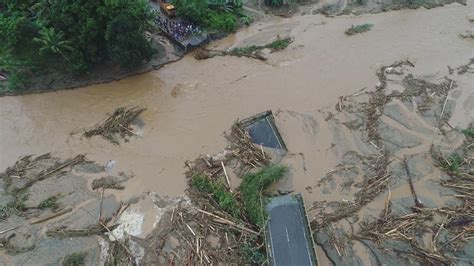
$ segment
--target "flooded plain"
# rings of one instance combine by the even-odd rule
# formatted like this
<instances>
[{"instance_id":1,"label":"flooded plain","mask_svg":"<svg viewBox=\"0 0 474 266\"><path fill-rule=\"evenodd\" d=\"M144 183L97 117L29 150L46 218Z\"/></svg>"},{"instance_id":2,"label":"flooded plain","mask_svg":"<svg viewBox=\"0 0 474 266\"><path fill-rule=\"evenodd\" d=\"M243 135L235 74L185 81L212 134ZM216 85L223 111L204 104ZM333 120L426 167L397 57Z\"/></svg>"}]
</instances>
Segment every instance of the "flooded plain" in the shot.
<instances>
[{"instance_id":1,"label":"flooded plain","mask_svg":"<svg viewBox=\"0 0 474 266\"><path fill-rule=\"evenodd\" d=\"M291 176L280 185L303 194L307 206L316 201L351 200L351 193L337 190L327 193L320 181L336 168L345 153L359 149L357 141L344 130L339 130L328 118L340 101L340 97L373 90L379 81L375 72L381 67L406 58L416 66L409 71L415 76L437 82L448 73L448 66L455 67L465 65L474 55L474 40L460 38L459 34L474 26L465 18L474 7L474 1L468 1L467 7L456 3L439 8L393 11L385 13L329 18L319 15L300 16L287 19L273 17L264 19L222 40L209 44L212 49L265 44L278 37L291 36L295 40L285 51L269 54L267 61L233 57L218 57L202 61L196 61L191 53L180 61L166 66L159 70L113 82L78 89L11 97L0 97L0 151L0 169L5 169L24 155L49 153L64 158L81 154L103 166L110 160L116 161L112 172L126 172L133 176L124 184L125 190L112 193L120 201L152 191L163 196L178 196L184 194L187 185L184 175L184 162L202 155L217 153L227 145L223 134L239 118L244 118L266 110L272 110L278 127L289 151L282 163L290 166ZM93 126L118 107L135 105L147 108L140 117L143 123L140 135L118 146L98 137L87 139L81 136L81 130ZM466 128L473 119L473 78L467 74L460 81L461 87L466 88L458 99L456 116L450 120L452 127ZM428 150L435 132L432 126L416 118L409 122L417 127L411 130L421 141L395 154L400 157L416 154L416 149ZM373 29L366 33L348 37L343 32L353 24L374 23ZM145 215L145 233L151 231L154 215ZM401 130L407 129L384 116L383 123ZM392 191L393 195L411 194L407 187ZM151 204L145 200L142 210ZM401 112L406 112L404 105L400 105ZM323 257L322 251L318 248L318 256ZM396 89L396 81L390 88Z\"/></svg>"}]
</instances>

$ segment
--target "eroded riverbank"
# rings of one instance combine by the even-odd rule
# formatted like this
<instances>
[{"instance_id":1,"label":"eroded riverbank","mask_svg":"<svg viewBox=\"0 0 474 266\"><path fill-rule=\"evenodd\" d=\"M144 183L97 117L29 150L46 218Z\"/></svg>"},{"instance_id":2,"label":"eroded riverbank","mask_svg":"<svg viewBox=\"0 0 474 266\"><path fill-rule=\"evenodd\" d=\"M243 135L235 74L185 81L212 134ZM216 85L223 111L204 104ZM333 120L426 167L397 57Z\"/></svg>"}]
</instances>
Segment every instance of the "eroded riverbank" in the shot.
<instances>
[{"instance_id":1,"label":"eroded riverbank","mask_svg":"<svg viewBox=\"0 0 474 266\"><path fill-rule=\"evenodd\" d=\"M113 193L118 200L125 200L152 190L159 195L176 196L183 194L186 187L184 162L195 158L201 154L214 154L227 145L222 135L237 118L243 118L268 109L274 110L277 124L289 149L289 156L282 162L291 166L292 176L283 185L302 193L308 204L318 200L338 201L347 196L348 191L325 193L316 184L337 166L339 157L356 147L357 143L341 142L335 132L343 132L327 121L328 111L333 112L341 97L357 93L364 88L371 92L379 81L375 72L381 67L403 59L409 59L416 67L410 70L413 75L437 83L439 78L449 74L447 66L456 67L466 64L472 56L473 40L460 39L458 35L473 26L465 17L472 8L472 0L467 7L455 4L432 10L407 10L355 17L326 18L322 16L306 16L260 22L232 36L210 45L214 48L266 43L275 36L291 35L295 41L283 52L271 54L265 63L249 59L229 57L197 61L190 54L182 60L157 71L115 82L87 87L79 90L0 98L0 118L2 116L0 169L5 169L23 155L51 153L65 158L86 153L87 158L103 164L110 160L116 160L114 171L133 172L134 177L124 184L125 190ZM144 125L142 135L116 147L100 138L87 139L69 133L94 124L118 106L139 105L149 109L141 115ZM457 106L462 106L461 111L451 122L451 126L465 128L472 119L472 107L470 103L469 82L472 86L472 74L466 73L460 82L469 91L459 98ZM343 34L352 24L373 23L374 27L370 32L350 37ZM141 236L151 231L153 223L148 220ZM149 202L142 201L142 213L144 208ZM154 214L150 214L146 219L154 220Z\"/></svg>"}]
</instances>

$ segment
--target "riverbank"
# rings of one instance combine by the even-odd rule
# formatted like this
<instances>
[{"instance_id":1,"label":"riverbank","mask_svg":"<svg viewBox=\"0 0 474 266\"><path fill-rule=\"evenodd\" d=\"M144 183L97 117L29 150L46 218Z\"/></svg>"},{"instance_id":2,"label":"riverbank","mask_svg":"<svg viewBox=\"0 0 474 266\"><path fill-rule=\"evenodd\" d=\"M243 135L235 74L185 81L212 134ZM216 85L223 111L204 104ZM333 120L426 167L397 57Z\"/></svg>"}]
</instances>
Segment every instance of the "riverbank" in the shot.
<instances>
[{"instance_id":1,"label":"riverbank","mask_svg":"<svg viewBox=\"0 0 474 266\"><path fill-rule=\"evenodd\" d=\"M154 35L151 41L153 49L156 49L156 53L149 62L134 70L126 70L111 62L101 64L95 67L88 72L79 76L75 75L71 72L66 72L53 68L38 74L29 80L27 84L28 89L11 91L6 88L8 82L4 80L0 86L0 97L5 96L9 96L48 92L66 89L71 89L83 87L96 84L106 83L123 79L135 75L141 74L158 69L168 64L178 61L184 55L184 51L177 45L173 43L165 37L161 35Z\"/></svg>"},{"instance_id":2,"label":"riverbank","mask_svg":"<svg viewBox=\"0 0 474 266\"><path fill-rule=\"evenodd\" d=\"M183 57L185 53L183 49L168 39L164 35L154 34L151 40L152 45L157 52L151 60L137 69L129 70L121 68L114 64L106 62L91 69L88 73L77 76L72 73L60 71L54 68L38 74L28 82L27 89L11 91L7 89L7 81L0 81L0 97L7 96L21 95L54 91L65 89L72 89L120 80L130 76L142 74L150 71L157 70L166 65L178 61ZM246 1L244 9L257 24L260 19L268 18L268 14L272 14L285 17L321 14L331 17L350 14L359 15L370 13L378 13L392 10L426 8L433 8L453 3L466 4L466 0L447 0L435 2L428 1L415 4L405 3L400 3L396 4L383 2L379 3L369 1L362 4L349 4L345 1L339 2L330 1L315 3L307 3L295 6L286 6L279 8L270 8L259 2L251 1Z\"/></svg>"}]
</instances>

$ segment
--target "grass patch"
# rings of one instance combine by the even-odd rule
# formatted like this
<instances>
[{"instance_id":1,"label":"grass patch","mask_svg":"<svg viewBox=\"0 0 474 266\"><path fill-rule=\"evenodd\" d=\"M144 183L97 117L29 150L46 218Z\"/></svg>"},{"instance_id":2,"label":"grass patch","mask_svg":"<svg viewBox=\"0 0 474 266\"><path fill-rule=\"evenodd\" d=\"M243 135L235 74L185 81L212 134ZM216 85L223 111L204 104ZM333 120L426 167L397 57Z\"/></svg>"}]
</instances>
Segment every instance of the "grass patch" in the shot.
<instances>
[{"instance_id":1,"label":"grass patch","mask_svg":"<svg viewBox=\"0 0 474 266\"><path fill-rule=\"evenodd\" d=\"M243 258L245 258L245 261L251 265L263 265L266 259L266 256L264 252L263 252L259 249L257 244L259 240L255 237L250 239L249 239L244 243L243 243L238 247L238 251Z\"/></svg>"},{"instance_id":2,"label":"grass patch","mask_svg":"<svg viewBox=\"0 0 474 266\"><path fill-rule=\"evenodd\" d=\"M373 24L367 23L363 24L357 25L352 25L350 28L345 31L345 34L350 36L353 35L365 32L370 31L373 26Z\"/></svg>"},{"instance_id":3,"label":"grass patch","mask_svg":"<svg viewBox=\"0 0 474 266\"><path fill-rule=\"evenodd\" d=\"M64 266L81 266L85 265L85 261L86 253L78 252L76 252L65 257L65 258L62 264Z\"/></svg>"},{"instance_id":4,"label":"grass patch","mask_svg":"<svg viewBox=\"0 0 474 266\"><path fill-rule=\"evenodd\" d=\"M462 163L463 159L458 154L454 153L447 158L447 160L442 166L447 172L452 174L457 175L461 172L460 171L459 169Z\"/></svg>"},{"instance_id":5,"label":"grass patch","mask_svg":"<svg viewBox=\"0 0 474 266\"><path fill-rule=\"evenodd\" d=\"M42 201L38 206L39 209L48 209L48 208L52 209L56 209L59 207L58 198L57 196L52 196Z\"/></svg>"},{"instance_id":6,"label":"grass patch","mask_svg":"<svg viewBox=\"0 0 474 266\"><path fill-rule=\"evenodd\" d=\"M7 219L13 212L13 211L10 207L6 206L0 206L0 221L3 220Z\"/></svg>"},{"instance_id":7,"label":"grass patch","mask_svg":"<svg viewBox=\"0 0 474 266\"><path fill-rule=\"evenodd\" d=\"M280 39L280 38L268 44L262 46L258 46L254 45L245 47L240 47L234 48L229 51L229 54L235 56L249 56L253 53L267 48L271 50L273 52L282 50L286 48L292 43L292 39L290 38L286 38Z\"/></svg>"},{"instance_id":8,"label":"grass patch","mask_svg":"<svg viewBox=\"0 0 474 266\"><path fill-rule=\"evenodd\" d=\"M199 191L208 194L212 195L212 197L224 211L237 218L241 216L241 209L237 200L233 194L227 191L227 188L218 180L211 180L206 176L202 174L195 174L192 178L191 185Z\"/></svg>"},{"instance_id":9,"label":"grass patch","mask_svg":"<svg viewBox=\"0 0 474 266\"><path fill-rule=\"evenodd\" d=\"M281 179L287 171L287 167L276 165L271 165L266 167L255 173L250 173L245 175L241 184L239 188L242 198L244 206L249 217L253 223L261 228L265 225L266 213L262 205L262 201L263 191L267 188L273 183Z\"/></svg>"},{"instance_id":10,"label":"grass patch","mask_svg":"<svg viewBox=\"0 0 474 266\"><path fill-rule=\"evenodd\" d=\"M6 207L11 209L17 212L23 212L27 210L28 209L26 206L25 202L28 198L27 194L19 192L15 197L13 201L9 202Z\"/></svg>"},{"instance_id":11,"label":"grass patch","mask_svg":"<svg viewBox=\"0 0 474 266\"><path fill-rule=\"evenodd\" d=\"M468 128L461 131L466 137L469 137L474 138L474 128Z\"/></svg>"}]
</instances>

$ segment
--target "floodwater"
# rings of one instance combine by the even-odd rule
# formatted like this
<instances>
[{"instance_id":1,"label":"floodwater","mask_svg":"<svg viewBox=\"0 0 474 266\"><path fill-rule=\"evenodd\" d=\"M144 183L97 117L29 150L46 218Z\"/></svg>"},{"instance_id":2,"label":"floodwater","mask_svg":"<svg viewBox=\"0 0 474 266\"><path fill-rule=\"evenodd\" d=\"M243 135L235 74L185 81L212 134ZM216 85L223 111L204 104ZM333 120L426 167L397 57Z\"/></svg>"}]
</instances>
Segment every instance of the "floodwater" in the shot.
<instances>
[{"instance_id":1,"label":"floodwater","mask_svg":"<svg viewBox=\"0 0 474 266\"><path fill-rule=\"evenodd\" d=\"M472 27L466 16L473 9L474 1L469 1L467 6L455 4L433 9L405 10L374 14L328 18L319 15L288 18L267 18L221 41L210 44L211 48L267 43L277 35L294 37L294 41L287 50L271 54L266 62L234 57L220 57L198 62L190 54L180 61L151 72L119 81L72 90L0 98L0 169L5 169L23 155L51 152L55 155L65 157L81 153L103 165L109 160L116 160L114 171L133 172L134 177L126 183L125 191L113 192L120 200L152 190L160 195L175 196L183 194L186 187L184 162L200 155L217 153L225 147L226 143L222 133L230 128L234 120L272 109L290 154L283 162L291 165L292 176L287 185L304 195L306 201L321 200L340 200L342 195L309 192L306 187L315 185L320 178L335 166L333 147L333 133L324 121L325 115L317 110L325 108L333 108L340 96L351 94L365 88L372 90L377 82L375 72L381 65L388 65L398 60L408 59L416 65L415 74L421 76L439 75L448 71L447 66L463 66L474 54L474 41L459 38L458 34ZM141 116L144 123L143 135L119 146L113 145L99 137L88 139L82 138L80 133L70 133L92 126L118 107L136 105L148 108ZM343 33L351 24L374 23L373 30L363 34L348 37Z\"/></svg>"}]
</instances>

